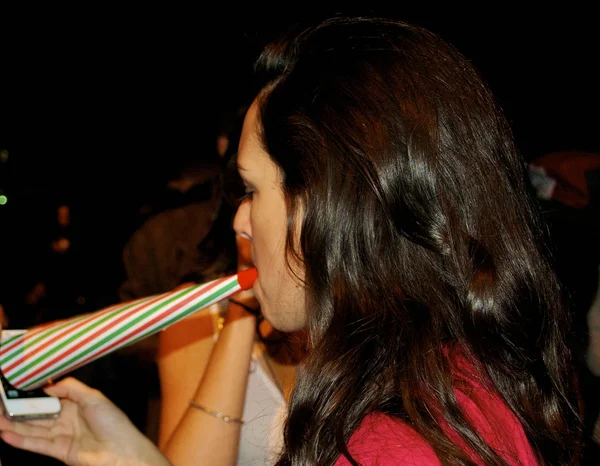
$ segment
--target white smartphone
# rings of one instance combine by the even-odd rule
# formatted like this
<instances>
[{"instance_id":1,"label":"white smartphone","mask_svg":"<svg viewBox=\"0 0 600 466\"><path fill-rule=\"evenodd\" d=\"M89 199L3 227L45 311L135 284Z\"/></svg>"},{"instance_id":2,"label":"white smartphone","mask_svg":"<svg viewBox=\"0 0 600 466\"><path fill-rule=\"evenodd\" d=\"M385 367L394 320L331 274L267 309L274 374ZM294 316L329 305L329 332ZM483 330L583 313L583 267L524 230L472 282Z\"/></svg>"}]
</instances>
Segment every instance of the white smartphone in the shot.
<instances>
[{"instance_id":1,"label":"white smartphone","mask_svg":"<svg viewBox=\"0 0 600 466\"><path fill-rule=\"evenodd\" d=\"M19 390L12 386L5 378L0 370L0 398L4 414L8 418L15 421L21 421L39 419L49 419L58 417L61 410L61 404L58 398L47 395L42 389L28 390ZM14 330L2 331L2 339L15 334Z\"/></svg>"}]
</instances>

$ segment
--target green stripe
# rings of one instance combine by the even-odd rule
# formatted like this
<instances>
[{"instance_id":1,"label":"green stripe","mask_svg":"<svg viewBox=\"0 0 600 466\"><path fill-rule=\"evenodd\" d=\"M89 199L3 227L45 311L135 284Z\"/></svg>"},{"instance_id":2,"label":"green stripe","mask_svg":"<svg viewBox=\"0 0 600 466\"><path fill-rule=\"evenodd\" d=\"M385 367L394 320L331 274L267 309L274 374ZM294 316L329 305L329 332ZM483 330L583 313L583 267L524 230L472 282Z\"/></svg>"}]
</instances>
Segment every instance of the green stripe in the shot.
<instances>
[{"instance_id":1,"label":"green stripe","mask_svg":"<svg viewBox=\"0 0 600 466\"><path fill-rule=\"evenodd\" d=\"M216 291L195 305L191 307L182 314L174 318L170 319L166 325L160 327L164 328L172 322L179 320L206 306L206 304L216 297L225 293L239 284L235 279L232 283ZM90 353L119 335L123 329L119 329L95 344L84 352L70 359L70 360L51 370L52 374L59 372L70 365L79 360L83 359ZM129 328L145 318L155 310L155 307L151 311L147 312L144 316L136 318L128 327ZM42 375L33 381L28 383L26 386L34 385L48 378L47 372L46 375ZM122 347L130 345L149 335L143 334L135 339L130 343L114 348L111 352ZM152 332L156 332L155 328ZM100 355L104 356L105 354Z\"/></svg>"},{"instance_id":2,"label":"green stripe","mask_svg":"<svg viewBox=\"0 0 600 466\"><path fill-rule=\"evenodd\" d=\"M117 314L127 310L134 306L139 304L139 302L135 301L124 307L116 309L108 313L103 317L94 322L89 325L84 327L67 339L63 341L47 352L43 352L38 358L28 364L23 366L15 372L9 374L10 380L15 380L17 377L46 359L73 341L77 339L89 331L97 327L108 320L112 318Z\"/></svg>"},{"instance_id":3,"label":"green stripe","mask_svg":"<svg viewBox=\"0 0 600 466\"><path fill-rule=\"evenodd\" d=\"M25 336L23 332L22 334L14 335L10 337L9 336L6 340L2 340L1 345L2 343L2 346L10 344L12 342L18 338Z\"/></svg>"},{"instance_id":4,"label":"green stripe","mask_svg":"<svg viewBox=\"0 0 600 466\"><path fill-rule=\"evenodd\" d=\"M5 361L9 362L13 359L22 357L24 353L24 343L23 345L24 337L21 342L18 343L15 347L10 350L10 356L0 361L0 368L4 373Z\"/></svg>"},{"instance_id":5,"label":"green stripe","mask_svg":"<svg viewBox=\"0 0 600 466\"><path fill-rule=\"evenodd\" d=\"M205 307L207 302L209 302L215 295L213 294L202 302L187 310L183 313L177 316L173 317L166 322L164 324L162 328L165 328L174 323L192 314L203 307ZM225 294L223 293L229 291L236 286L240 286L236 279L233 283L222 289L220 294Z\"/></svg>"},{"instance_id":6,"label":"green stripe","mask_svg":"<svg viewBox=\"0 0 600 466\"><path fill-rule=\"evenodd\" d=\"M21 388L21 390L29 390L33 386L41 381L44 381L49 378L49 374L38 378L28 383ZM125 345L123 347L132 345L146 338L146 335L139 337ZM60 374L60 370L62 370L65 366L63 363L57 371L52 372L53 377L59 377L64 374ZM87 362L90 363L96 359L93 359ZM122 348L122 347L119 347L114 350ZM64 372L68 373L69 371Z\"/></svg>"},{"instance_id":7,"label":"green stripe","mask_svg":"<svg viewBox=\"0 0 600 466\"><path fill-rule=\"evenodd\" d=\"M15 358L15 355L21 355L24 350L30 348L31 346L62 329L69 325L77 323L86 318L91 314L87 314L78 318L75 321L71 319L59 325L55 325L44 331L40 333L38 337L32 340L25 337L24 333L23 338L24 343L21 347L19 351L13 353L14 349L10 350L11 353L0 360L0 365L4 366L8 362Z\"/></svg>"},{"instance_id":8,"label":"green stripe","mask_svg":"<svg viewBox=\"0 0 600 466\"><path fill-rule=\"evenodd\" d=\"M118 309L99 320L92 325L87 327L63 341L58 345L26 366L21 368L17 373L10 374L10 379L15 380L20 375L34 367L44 360L48 358L75 340L79 339L79 338L103 323L112 318L114 314L119 313L128 309L135 305L139 304L137 301L124 308ZM162 303L151 308L142 315L143 316L149 314L162 307L163 307L179 297L189 293L190 289L186 289L178 294L173 296ZM113 334L117 334L121 331L117 329Z\"/></svg>"}]
</instances>

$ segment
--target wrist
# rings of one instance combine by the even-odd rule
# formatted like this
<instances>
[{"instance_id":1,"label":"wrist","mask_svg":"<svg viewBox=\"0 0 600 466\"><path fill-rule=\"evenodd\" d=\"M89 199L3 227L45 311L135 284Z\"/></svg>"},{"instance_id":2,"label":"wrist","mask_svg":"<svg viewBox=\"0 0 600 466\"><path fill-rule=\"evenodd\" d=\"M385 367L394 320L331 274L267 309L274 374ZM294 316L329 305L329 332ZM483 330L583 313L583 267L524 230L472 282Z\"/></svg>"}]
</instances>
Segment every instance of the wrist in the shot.
<instances>
[{"instance_id":1,"label":"wrist","mask_svg":"<svg viewBox=\"0 0 600 466\"><path fill-rule=\"evenodd\" d=\"M252 289L246 290L241 290L229 297L229 300L233 300L241 302L245 304L254 308L258 308L260 305Z\"/></svg>"},{"instance_id":2,"label":"wrist","mask_svg":"<svg viewBox=\"0 0 600 466\"><path fill-rule=\"evenodd\" d=\"M233 297L229 299L228 308L228 312L232 309L236 309L241 312L242 310L246 313L255 317L258 317L260 314L260 308L256 301L256 300L251 301L247 300L240 300Z\"/></svg>"},{"instance_id":3,"label":"wrist","mask_svg":"<svg viewBox=\"0 0 600 466\"><path fill-rule=\"evenodd\" d=\"M159 453L152 457L136 458L130 458L132 457L125 458L118 456L114 460L110 462L104 463L108 466L109 464L113 466L173 466L165 456Z\"/></svg>"},{"instance_id":4,"label":"wrist","mask_svg":"<svg viewBox=\"0 0 600 466\"><path fill-rule=\"evenodd\" d=\"M256 319L260 313L260 307L258 302L252 293L248 291L237 293L229 298L227 306L227 311L225 323L228 323L243 318L251 318Z\"/></svg>"}]
</instances>

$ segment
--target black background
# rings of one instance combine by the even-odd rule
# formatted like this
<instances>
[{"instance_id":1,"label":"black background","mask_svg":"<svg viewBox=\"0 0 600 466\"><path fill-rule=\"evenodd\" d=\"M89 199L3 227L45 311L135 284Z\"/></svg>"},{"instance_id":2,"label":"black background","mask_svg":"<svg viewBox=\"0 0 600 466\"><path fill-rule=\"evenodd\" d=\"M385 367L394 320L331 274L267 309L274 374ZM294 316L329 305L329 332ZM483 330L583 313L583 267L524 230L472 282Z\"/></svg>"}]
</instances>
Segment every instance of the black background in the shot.
<instances>
[{"instance_id":1,"label":"black background","mask_svg":"<svg viewBox=\"0 0 600 466\"><path fill-rule=\"evenodd\" d=\"M56 206L62 203L71 205L80 240L76 270L64 276L84 284L89 311L116 302L116 291L123 278L121 251L134 228L137 209L159 188L169 170L180 158L201 157L213 150L213 132L217 113L245 102L252 62L265 41L294 22L336 13L389 15L425 26L455 45L481 72L504 109L514 131L518 146L527 160L558 150L600 151L598 135L600 98L598 67L598 17L589 7L527 8L488 3L469 8L444 8L426 3L382 7L332 8L290 3L266 7L242 6L224 2L197 4L184 8L175 6L133 7L82 6L60 9L55 5L23 11L0 11L0 148L9 150L8 162L0 163L0 194L8 195L8 203L0 208L0 301L13 316L21 310L22 297L34 284L51 236ZM119 391L109 393L121 407L132 406L139 395ZM95 373L107 374L114 370L108 357L102 360L108 367ZM104 386L121 386L113 379L104 381ZM128 365L116 373L136 373Z\"/></svg>"},{"instance_id":2,"label":"black background","mask_svg":"<svg viewBox=\"0 0 600 466\"><path fill-rule=\"evenodd\" d=\"M7 12L0 15L0 147L10 150L9 162L0 165L0 188L10 199L0 210L4 285L12 286L17 276L14 268L29 267L28 245L47 227L41 219L48 209L60 202L71 203L81 223L91 270L90 280L103 281L112 289L121 279L118 268L122 246L134 226L130 220L143 201L160 184L172 163L182 157L202 156L213 149L212 131L217 113L245 101L252 62L265 40L294 22L335 13L358 13L390 15L426 26L459 48L479 69L498 98L514 130L518 146L528 161L549 151L580 149L600 152L598 137L600 93L597 85L598 33L597 16L589 9L569 8L536 10L495 5L468 9L440 9L431 5L340 9L287 4L276 7L249 8L223 3L185 9L166 7L115 9L89 7L59 12L54 6L46 11ZM16 252L17 261L8 260Z\"/></svg>"}]
</instances>

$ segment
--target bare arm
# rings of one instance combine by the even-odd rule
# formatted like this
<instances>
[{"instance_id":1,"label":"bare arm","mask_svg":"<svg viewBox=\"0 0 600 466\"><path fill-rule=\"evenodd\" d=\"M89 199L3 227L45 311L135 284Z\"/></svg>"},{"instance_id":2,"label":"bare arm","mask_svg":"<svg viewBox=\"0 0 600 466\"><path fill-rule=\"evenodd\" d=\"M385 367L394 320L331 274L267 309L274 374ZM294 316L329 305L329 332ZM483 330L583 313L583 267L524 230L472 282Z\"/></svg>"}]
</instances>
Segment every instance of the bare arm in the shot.
<instances>
[{"instance_id":1,"label":"bare arm","mask_svg":"<svg viewBox=\"0 0 600 466\"><path fill-rule=\"evenodd\" d=\"M235 418L242 418L246 389L255 331L255 319L235 304L230 304L223 330L213 348L200 382L192 398L196 403ZM188 406L189 399L179 397L179 409L185 409L183 416L170 436L162 446L162 450L172 463L178 466L204 464L219 465L235 465L238 453L240 433L240 425L236 423L227 423L193 407ZM194 372L196 361L191 361L185 370ZM185 407L180 406L185 402Z\"/></svg>"},{"instance_id":2,"label":"bare arm","mask_svg":"<svg viewBox=\"0 0 600 466\"><path fill-rule=\"evenodd\" d=\"M201 311L171 326L159 334L158 354L157 362L161 396L160 411L160 420L158 428L158 446L163 451L167 442L187 410L189 402L193 398L208 363L215 341L214 336L217 329L219 304L214 304L207 312Z\"/></svg>"}]
</instances>

